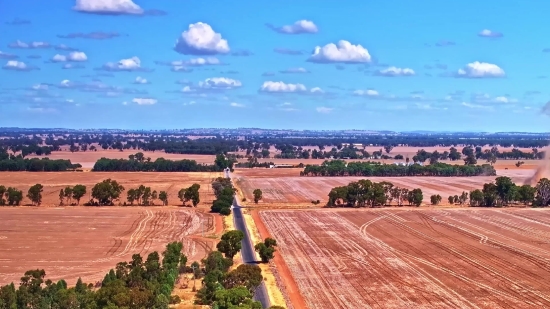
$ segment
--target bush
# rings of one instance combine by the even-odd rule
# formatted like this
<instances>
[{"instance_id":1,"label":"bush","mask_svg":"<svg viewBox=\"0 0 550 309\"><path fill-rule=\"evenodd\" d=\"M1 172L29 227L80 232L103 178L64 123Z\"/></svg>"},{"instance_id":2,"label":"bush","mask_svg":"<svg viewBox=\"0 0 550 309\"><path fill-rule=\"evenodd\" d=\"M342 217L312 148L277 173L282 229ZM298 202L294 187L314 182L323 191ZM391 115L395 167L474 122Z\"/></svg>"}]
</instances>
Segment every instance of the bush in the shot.
<instances>
[{"instance_id":1,"label":"bush","mask_svg":"<svg viewBox=\"0 0 550 309\"><path fill-rule=\"evenodd\" d=\"M228 207L224 207L226 208L222 208L219 213L222 215L226 216L231 214L231 209Z\"/></svg>"}]
</instances>

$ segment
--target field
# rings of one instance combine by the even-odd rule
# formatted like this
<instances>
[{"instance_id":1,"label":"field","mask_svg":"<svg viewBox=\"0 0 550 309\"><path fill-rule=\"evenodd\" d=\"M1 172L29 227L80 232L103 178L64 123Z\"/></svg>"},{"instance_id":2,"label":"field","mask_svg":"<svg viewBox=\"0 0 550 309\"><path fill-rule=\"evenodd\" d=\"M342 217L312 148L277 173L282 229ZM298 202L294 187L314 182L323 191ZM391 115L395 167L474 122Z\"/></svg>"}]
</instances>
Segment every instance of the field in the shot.
<instances>
[{"instance_id":1,"label":"field","mask_svg":"<svg viewBox=\"0 0 550 309\"><path fill-rule=\"evenodd\" d=\"M278 254L284 261L283 265L293 278L286 285L287 292L296 286L308 308L546 308L550 307L550 214L548 210L516 209L495 210L485 209L448 209L442 210L406 208L398 210L336 211L316 210L312 211L290 210L260 211L259 215L269 232L278 242Z\"/></svg>"},{"instance_id":2,"label":"field","mask_svg":"<svg viewBox=\"0 0 550 309\"><path fill-rule=\"evenodd\" d=\"M86 282L95 283L102 280L106 272L122 261L130 261L133 254L140 253L145 260L149 252L156 251L162 253L167 243L174 241L183 241L184 249L190 261L202 259L213 246L212 240L199 237L203 230L208 234L214 231L214 217L187 209L168 207L72 207L60 208L2 207L0 211L2 219L0 223L0 286L12 282L17 284L25 271L32 269L45 269L48 278L54 280L65 279L70 284L74 284L79 276Z\"/></svg>"},{"instance_id":3,"label":"field","mask_svg":"<svg viewBox=\"0 0 550 309\"><path fill-rule=\"evenodd\" d=\"M81 203L88 201L90 198L90 193L93 185L105 179L110 178L116 180L124 186L126 190L137 187L142 184L158 191L165 190L168 194L169 205L182 205L177 196L178 191L182 188L188 187L195 183L201 184L200 197L201 201L197 207L210 207L214 197L211 187L211 183L212 179L222 176L222 173L191 173L177 172L171 173L149 172L118 172L114 173L104 172L1 172L0 184L7 187L11 186L23 191L25 196L29 187L38 183L44 185L42 206L55 206L59 205L59 190L67 186L73 186L77 184L82 184L87 186L87 194L82 198ZM122 192L121 202L126 201L126 193ZM156 205L161 205L160 200L156 200ZM26 204L30 201L25 198L23 203Z\"/></svg>"},{"instance_id":4,"label":"field","mask_svg":"<svg viewBox=\"0 0 550 309\"><path fill-rule=\"evenodd\" d=\"M249 171L237 171L237 184L248 201L253 200L253 190L259 188L263 193L263 198L258 205L269 206L312 206L311 201L320 200L322 206L327 202L329 192L333 187L346 185L350 182L366 178L376 182L387 181L397 186L410 189L419 188L423 189L424 203L430 203L430 195L439 194L443 197L443 204L449 195L459 195L464 191L468 191L476 189L481 189L484 183L492 182L496 177L491 176L463 177L313 177L283 176L299 174L297 169L284 169L257 169ZM496 173L500 176L508 176L518 184L523 184L535 171L527 169L516 169L514 170L500 170ZM270 177L269 171L274 171Z\"/></svg>"}]
</instances>

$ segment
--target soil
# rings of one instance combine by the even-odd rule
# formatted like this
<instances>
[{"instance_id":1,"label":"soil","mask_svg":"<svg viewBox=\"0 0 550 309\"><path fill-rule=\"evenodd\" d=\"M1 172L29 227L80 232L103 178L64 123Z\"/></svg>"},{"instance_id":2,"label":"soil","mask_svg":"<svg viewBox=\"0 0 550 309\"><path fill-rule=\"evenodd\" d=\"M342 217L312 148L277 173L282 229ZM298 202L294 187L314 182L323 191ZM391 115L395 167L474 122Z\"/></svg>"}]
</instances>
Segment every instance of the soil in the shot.
<instances>
[{"instance_id":1,"label":"soil","mask_svg":"<svg viewBox=\"0 0 550 309\"><path fill-rule=\"evenodd\" d=\"M17 283L25 271L32 269L44 269L49 279L55 280L64 279L72 286L80 276L86 283L95 283L102 280L105 274L119 262L130 261L133 254L140 253L145 260L149 252L156 251L162 253L167 243L174 241L182 241L190 262L202 259L213 246L213 241L197 239L194 234L200 234L204 225L206 231L214 231L214 220L211 214L203 214L190 209L171 207L59 207L55 208L37 207L0 207L0 255L2 264L0 268L0 286L12 282Z\"/></svg>"},{"instance_id":2,"label":"soil","mask_svg":"<svg viewBox=\"0 0 550 309\"><path fill-rule=\"evenodd\" d=\"M546 308L550 307L550 284L547 279L550 275L550 211L546 209L424 209L405 208L401 209L353 210L290 210L262 211L258 214L270 233L278 242L278 256L284 259L308 308ZM279 263L277 267L284 272L284 266Z\"/></svg>"}]
</instances>

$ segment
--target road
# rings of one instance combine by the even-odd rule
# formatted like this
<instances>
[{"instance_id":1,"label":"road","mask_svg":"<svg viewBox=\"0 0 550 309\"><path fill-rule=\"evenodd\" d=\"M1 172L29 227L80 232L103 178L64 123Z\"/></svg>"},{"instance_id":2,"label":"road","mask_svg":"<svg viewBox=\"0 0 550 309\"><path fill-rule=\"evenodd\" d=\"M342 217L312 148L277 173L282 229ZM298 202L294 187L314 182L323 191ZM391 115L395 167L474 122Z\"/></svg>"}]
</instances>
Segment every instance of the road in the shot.
<instances>
[{"instance_id":1,"label":"road","mask_svg":"<svg viewBox=\"0 0 550 309\"><path fill-rule=\"evenodd\" d=\"M242 240L242 244L241 255L244 263L249 264L257 264L257 262L254 249L250 239L249 233L245 223L241 208L238 204L236 197L233 202L233 206L234 222L236 228L244 233L244 239ZM255 290L254 300L261 302L264 309L270 307L270 302L268 296L267 290L264 282L262 282L260 286Z\"/></svg>"}]
</instances>

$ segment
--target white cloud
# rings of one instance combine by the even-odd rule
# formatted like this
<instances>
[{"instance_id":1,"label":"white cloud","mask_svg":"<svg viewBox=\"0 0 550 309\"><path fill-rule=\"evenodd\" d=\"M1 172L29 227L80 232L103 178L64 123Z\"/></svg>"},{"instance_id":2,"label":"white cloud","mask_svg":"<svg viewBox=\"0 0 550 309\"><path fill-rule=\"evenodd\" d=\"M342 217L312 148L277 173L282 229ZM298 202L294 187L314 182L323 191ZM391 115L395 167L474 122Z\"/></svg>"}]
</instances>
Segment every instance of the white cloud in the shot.
<instances>
[{"instance_id":1,"label":"white cloud","mask_svg":"<svg viewBox=\"0 0 550 309\"><path fill-rule=\"evenodd\" d=\"M476 109L493 109L489 106L487 106L475 104L464 102L462 102L461 105L469 108Z\"/></svg>"},{"instance_id":2,"label":"white cloud","mask_svg":"<svg viewBox=\"0 0 550 309\"><path fill-rule=\"evenodd\" d=\"M36 84L32 86L32 89L35 90L48 90L49 88L49 86L45 84Z\"/></svg>"},{"instance_id":3,"label":"white cloud","mask_svg":"<svg viewBox=\"0 0 550 309\"><path fill-rule=\"evenodd\" d=\"M0 51L0 58L3 59L15 59L19 58L19 56L12 54L7 53Z\"/></svg>"},{"instance_id":4,"label":"white cloud","mask_svg":"<svg viewBox=\"0 0 550 309\"><path fill-rule=\"evenodd\" d=\"M29 49L33 49L50 48L51 46L50 44L46 42L36 41L27 43L19 40L9 44L8 47L12 48Z\"/></svg>"},{"instance_id":5,"label":"white cloud","mask_svg":"<svg viewBox=\"0 0 550 309\"><path fill-rule=\"evenodd\" d=\"M513 101L514 100L504 96L498 96L497 98L496 96L494 100L499 103L512 103Z\"/></svg>"},{"instance_id":6,"label":"white cloud","mask_svg":"<svg viewBox=\"0 0 550 309\"><path fill-rule=\"evenodd\" d=\"M289 102L285 102L279 105L282 106L290 106L293 104Z\"/></svg>"},{"instance_id":7,"label":"white cloud","mask_svg":"<svg viewBox=\"0 0 550 309\"><path fill-rule=\"evenodd\" d=\"M192 72L193 70L184 66L178 65L171 67L171 71L176 72L186 72L184 73Z\"/></svg>"},{"instance_id":8,"label":"white cloud","mask_svg":"<svg viewBox=\"0 0 550 309\"><path fill-rule=\"evenodd\" d=\"M149 84L149 81L146 79L140 76L137 76L134 82L134 84Z\"/></svg>"},{"instance_id":9,"label":"white cloud","mask_svg":"<svg viewBox=\"0 0 550 309\"><path fill-rule=\"evenodd\" d=\"M76 51L74 52L69 53L68 59L69 61L80 62L86 61L88 60L87 55L83 52Z\"/></svg>"},{"instance_id":10,"label":"white cloud","mask_svg":"<svg viewBox=\"0 0 550 309\"><path fill-rule=\"evenodd\" d=\"M280 71L280 73L288 73L290 74L295 73L299 74L300 73L311 73L308 70L302 67L298 67L296 68L291 68L284 70Z\"/></svg>"},{"instance_id":11,"label":"white cloud","mask_svg":"<svg viewBox=\"0 0 550 309\"><path fill-rule=\"evenodd\" d=\"M327 114L333 111L333 108L323 107L317 107L316 110L319 113Z\"/></svg>"},{"instance_id":12,"label":"white cloud","mask_svg":"<svg viewBox=\"0 0 550 309\"><path fill-rule=\"evenodd\" d=\"M321 94L325 92L320 88L318 87L313 87L315 88L311 88L310 91L312 93L317 94Z\"/></svg>"},{"instance_id":13,"label":"white cloud","mask_svg":"<svg viewBox=\"0 0 550 309\"><path fill-rule=\"evenodd\" d=\"M484 29L478 33L478 36L483 37L498 38L503 36L503 34L499 32L493 31L488 29Z\"/></svg>"},{"instance_id":14,"label":"white cloud","mask_svg":"<svg viewBox=\"0 0 550 309\"><path fill-rule=\"evenodd\" d=\"M3 69L7 70L22 71L28 71L33 70L38 68L30 66L23 62L14 60L9 60L3 67Z\"/></svg>"},{"instance_id":15,"label":"white cloud","mask_svg":"<svg viewBox=\"0 0 550 309\"><path fill-rule=\"evenodd\" d=\"M79 64L67 63L62 66L63 69L74 69L83 68L85 67Z\"/></svg>"},{"instance_id":16,"label":"white cloud","mask_svg":"<svg viewBox=\"0 0 550 309\"><path fill-rule=\"evenodd\" d=\"M76 0L76 5L72 8L77 11L85 12L89 13L110 14L130 14L137 15L145 13L142 8L134 3L132 0Z\"/></svg>"},{"instance_id":17,"label":"white cloud","mask_svg":"<svg viewBox=\"0 0 550 309\"><path fill-rule=\"evenodd\" d=\"M274 27L269 25L269 27L276 31L280 33L287 34L299 34L312 33L316 33L318 32L318 28L312 21L308 20L301 20L297 21L291 25L286 25L279 27Z\"/></svg>"},{"instance_id":18,"label":"white cloud","mask_svg":"<svg viewBox=\"0 0 550 309\"><path fill-rule=\"evenodd\" d=\"M230 103L231 108L232 107L234 107L241 108L246 106L243 104L238 103L234 102Z\"/></svg>"},{"instance_id":19,"label":"white cloud","mask_svg":"<svg viewBox=\"0 0 550 309\"><path fill-rule=\"evenodd\" d=\"M65 55L57 54L53 56L51 60L53 62L63 62L67 61L67 57Z\"/></svg>"},{"instance_id":20,"label":"white cloud","mask_svg":"<svg viewBox=\"0 0 550 309\"><path fill-rule=\"evenodd\" d=\"M302 84L287 84L281 81L277 82L269 81L265 81L267 82L264 82L260 89L260 91L265 92L269 92L273 93L278 92L302 92L307 90L305 86Z\"/></svg>"},{"instance_id":21,"label":"white cloud","mask_svg":"<svg viewBox=\"0 0 550 309\"><path fill-rule=\"evenodd\" d=\"M193 66L212 65L217 65L221 64L221 62L218 58L212 57L209 57L205 58L194 58L189 60L184 63L187 65Z\"/></svg>"},{"instance_id":22,"label":"white cloud","mask_svg":"<svg viewBox=\"0 0 550 309\"><path fill-rule=\"evenodd\" d=\"M400 76L413 76L415 75L415 71L409 68L400 68L393 66L380 70L376 72L376 75L393 77Z\"/></svg>"},{"instance_id":23,"label":"white cloud","mask_svg":"<svg viewBox=\"0 0 550 309\"><path fill-rule=\"evenodd\" d=\"M121 60L117 63L109 62L103 65L102 69L109 71L135 71L146 70L142 68L141 67L141 62L139 58L137 57L130 57L132 58L124 59Z\"/></svg>"},{"instance_id":24,"label":"white cloud","mask_svg":"<svg viewBox=\"0 0 550 309\"><path fill-rule=\"evenodd\" d=\"M227 40L222 38L221 34L215 32L209 24L198 22L194 24L190 24L188 30L184 31L179 39L178 39L174 48L178 52L184 54L204 55L213 54L224 54L229 53L230 49Z\"/></svg>"},{"instance_id":25,"label":"white cloud","mask_svg":"<svg viewBox=\"0 0 550 309\"><path fill-rule=\"evenodd\" d=\"M194 90L189 86L184 86L181 91L184 92L193 92Z\"/></svg>"},{"instance_id":26,"label":"white cloud","mask_svg":"<svg viewBox=\"0 0 550 309\"><path fill-rule=\"evenodd\" d=\"M467 64L464 68L458 70L456 77L475 78L482 78L505 77L505 71L498 66L494 64L483 62L476 61L472 63Z\"/></svg>"},{"instance_id":27,"label":"white cloud","mask_svg":"<svg viewBox=\"0 0 550 309\"><path fill-rule=\"evenodd\" d=\"M338 45L330 43L322 47L317 45L313 53L307 61L313 62L324 63L336 62L349 63L367 63L371 62L371 56L367 49L366 49L360 45L353 45L349 42L344 40L339 40Z\"/></svg>"},{"instance_id":28,"label":"white cloud","mask_svg":"<svg viewBox=\"0 0 550 309\"><path fill-rule=\"evenodd\" d=\"M360 96L364 96L375 97L379 96L379 92L375 90L369 89L367 90L356 90L352 93L355 95Z\"/></svg>"},{"instance_id":29,"label":"white cloud","mask_svg":"<svg viewBox=\"0 0 550 309\"><path fill-rule=\"evenodd\" d=\"M158 102L156 99L150 98L135 98L131 101L139 105L153 105L157 103Z\"/></svg>"},{"instance_id":30,"label":"white cloud","mask_svg":"<svg viewBox=\"0 0 550 309\"><path fill-rule=\"evenodd\" d=\"M237 88L242 86L242 83L238 80L222 77L215 77L213 78L208 78L198 83L198 87L205 89L230 89Z\"/></svg>"}]
</instances>

